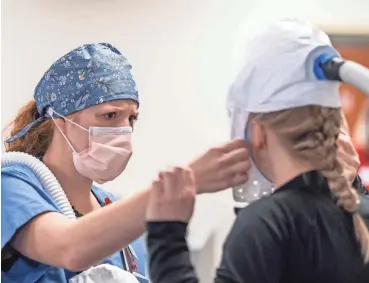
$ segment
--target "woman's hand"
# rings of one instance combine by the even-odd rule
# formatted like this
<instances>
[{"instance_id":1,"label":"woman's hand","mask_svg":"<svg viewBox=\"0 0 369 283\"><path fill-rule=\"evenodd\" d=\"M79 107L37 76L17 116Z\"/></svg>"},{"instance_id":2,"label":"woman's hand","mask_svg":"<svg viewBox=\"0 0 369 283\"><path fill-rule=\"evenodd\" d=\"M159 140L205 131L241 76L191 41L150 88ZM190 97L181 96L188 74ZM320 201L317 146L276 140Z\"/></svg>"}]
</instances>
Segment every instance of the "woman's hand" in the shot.
<instances>
[{"instance_id":1,"label":"woman's hand","mask_svg":"<svg viewBox=\"0 0 369 283\"><path fill-rule=\"evenodd\" d=\"M193 173L191 169L175 168L169 171L161 172L159 175L159 180L153 181L152 189L148 205L146 211L146 221L179 221L187 223L192 216L195 202L196 190L195 182Z\"/></svg>"},{"instance_id":2,"label":"woman's hand","mask_svg":"<svg viewBox=\"0 0 369 283\"><path fill-rule=\"evenodd\" d=\"M348 134L342 133L340 133L340 134L337 141L338 149L338 159L340 163L343 168L343 171L344 175L351 184L353 183L357 175L358 170L360 166L360 162L358 154L355 149L351 138Z\"/></svg>"},{"instance_id":3,"label":"woman's hand","mask_svg":"<svg viewBox=\"0 0 369 283\"><path fill-rule=\"evenodd\" d=\"M189 167L193 170L195 177L197 189L197 193L208 193L215 192L226 189L230 187L242 184L246 182L248 178L248 171L250 167L249 154L245 140L234 140L217 147L212 148L189 165Z\"/></svg>"}]
</instances>

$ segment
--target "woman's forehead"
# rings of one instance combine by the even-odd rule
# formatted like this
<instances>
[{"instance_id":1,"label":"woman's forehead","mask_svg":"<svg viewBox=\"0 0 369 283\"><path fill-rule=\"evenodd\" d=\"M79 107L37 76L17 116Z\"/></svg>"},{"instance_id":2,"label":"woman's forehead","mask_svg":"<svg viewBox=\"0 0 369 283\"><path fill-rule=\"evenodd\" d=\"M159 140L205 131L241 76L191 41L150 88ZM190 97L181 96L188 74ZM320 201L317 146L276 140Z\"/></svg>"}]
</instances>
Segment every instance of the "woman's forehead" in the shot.
<instances>
[{"instance_id":1,"label":"woman's forehead","mask_svg":"<svg viewBox=\"0 0 369 283\"><path fill-rule=\"evenodd\" d=\"M117 112L122 111L137 112L138 110L138 106L136 101L125 99L123 100L117 100L100 104L90 108L92 109L91 110L96 111Z\"/></svg>"}]
</instances>

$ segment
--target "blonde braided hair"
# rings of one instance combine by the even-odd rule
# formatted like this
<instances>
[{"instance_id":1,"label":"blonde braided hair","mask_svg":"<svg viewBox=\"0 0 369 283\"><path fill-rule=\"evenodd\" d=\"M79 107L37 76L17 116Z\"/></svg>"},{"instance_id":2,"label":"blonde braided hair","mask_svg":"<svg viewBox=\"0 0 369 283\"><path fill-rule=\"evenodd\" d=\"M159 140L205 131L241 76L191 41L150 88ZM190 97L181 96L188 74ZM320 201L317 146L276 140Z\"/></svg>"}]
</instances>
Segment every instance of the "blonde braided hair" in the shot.
<instances>
[{"instance_id":1,"label":"blonde braided hair","mask_svg":"<svg viewBox=\"0 0 369 283\"><path fill-rule=\"evenodd\" d=\"M301 162L306 163L318 170L326 177L329 186L332 192L338 198L338 203L343 209L352 214L355 233L357 239L360 244L365 263L369 262L369 232L362 218L358 212L359 198L356 191L345 177L343 173L343 169L337 158L337 139L340 132L340 128L342 120L340 109L315 106L307 106L298 108L270 113L256 114L251 114L251 119L256 119L259 123L272 129L291 154Z\"/></svg>"}]
</instances>

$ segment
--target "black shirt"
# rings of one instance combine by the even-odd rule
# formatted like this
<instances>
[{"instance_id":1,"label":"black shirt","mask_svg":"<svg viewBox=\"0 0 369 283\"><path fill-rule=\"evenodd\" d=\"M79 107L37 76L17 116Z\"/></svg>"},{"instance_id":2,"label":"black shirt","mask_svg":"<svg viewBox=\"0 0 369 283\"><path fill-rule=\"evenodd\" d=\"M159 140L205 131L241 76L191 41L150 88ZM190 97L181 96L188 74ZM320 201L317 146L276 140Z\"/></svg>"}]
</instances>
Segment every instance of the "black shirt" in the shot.
<instances>
[{"instance_id":1,"label":"black shirt","mask_svg":"<svg viewBox=\"0 0 369 283\"><path fill-rule=\"evenodd\" d=\"M310 172L299 176L286 184L271 195L253 203L241 210L225 243L221 263L216 275L215 282L220 283L263 282L274 283L286 283L290 282L299 283L326 283L330 282L337 283L369 283L369 264L364 265L359 246L354 235L352 219L351 215L337 206L335 200L332 196L325 180L319 172ZM193 283L198 282L189 258L189 253L185 238L186 230L186 224L173 222L153 222L148 224L148 247L150 255L150 275L153 283Z\"/></svg>"}]
</instances>

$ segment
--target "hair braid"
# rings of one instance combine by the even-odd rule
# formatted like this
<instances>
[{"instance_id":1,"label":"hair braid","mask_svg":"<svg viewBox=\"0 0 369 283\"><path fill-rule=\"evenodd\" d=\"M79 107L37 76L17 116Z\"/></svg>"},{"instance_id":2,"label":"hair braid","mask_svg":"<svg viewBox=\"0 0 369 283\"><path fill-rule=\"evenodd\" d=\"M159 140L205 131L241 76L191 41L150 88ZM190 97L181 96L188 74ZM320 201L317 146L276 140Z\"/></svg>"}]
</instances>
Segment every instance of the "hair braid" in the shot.
<instances>
[{"instance_id":1,"label":"hair braid","mask_svg":"<svg viewBox=\"0 0 369 283\"><path fill-rule=\"evenodd\" d=\"M326 157L318 162L320 165L320 169L322 173L327 179L330 188L334 195L336 195L338 199L338 204L342 206L347 211L352 214L355 233L357 239L361 245L362 254L363 254L365 263L369 262L369 234L368 229L358 211L360 201L356 190L352 188L352 184L344 176L343 169L337 158L337 145L336 143L339 132L340 124L340 114L336 109L320 108L320 115L323 121L321 132L324 138L321 145L320 149L326 153Z\"/></svg>"},{"instance_id":2,"label":"hair braid","mask_svg":"<svg viewBox=\"0 0 369 283\"><path fill-rule=\"evenodd\" d=\"M338 198L338 203L343 209L352 214L355 233L357 239L361 246L362 253L364 257L365 263L369 262L369 232L362 218L358 212L359 202L359 198L356 191L345 177L343 173L343 169L337 158L337 139L340 132L341 121L342 117L339 109L316 106L308 106L294 109L265 114L253 114L251 118L256 118L258 121L274 130L277 135L295 157L321 171L323 176L327 179L331 192Z\"/></svg>"}]
</instances>

